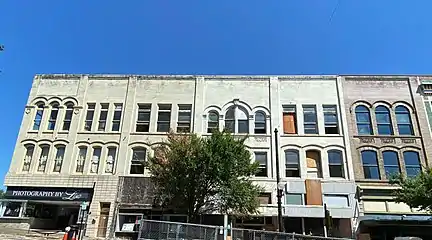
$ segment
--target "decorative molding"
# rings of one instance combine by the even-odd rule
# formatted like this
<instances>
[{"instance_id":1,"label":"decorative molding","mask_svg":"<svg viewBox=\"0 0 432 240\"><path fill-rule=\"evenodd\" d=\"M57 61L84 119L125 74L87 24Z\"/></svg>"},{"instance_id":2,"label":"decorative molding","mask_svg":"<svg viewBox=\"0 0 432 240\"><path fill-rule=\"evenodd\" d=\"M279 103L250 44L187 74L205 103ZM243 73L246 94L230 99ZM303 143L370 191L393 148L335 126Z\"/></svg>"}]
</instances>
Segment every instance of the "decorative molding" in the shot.
<instances>
[{"instance_id":1,"label":"decorative molding","mask_svg":"<svg viewBox=\"0 0 432 240\"><path fill-rule=\"evenodd\" d=\"M416 142L416 139L414 138L403 138L401 139L403 143L410 144L412 144Z\"/></svg>"},{"instance_id":2,"label":"decorative molding","mask_svg":"<svg viewBox=\"0 0 432 240\"><path fill-rule=\"evenodd\" d=\"M375 138L373 137L359 137L360 142L363 143L375 143Z\"/></svg>"}]
</instances>

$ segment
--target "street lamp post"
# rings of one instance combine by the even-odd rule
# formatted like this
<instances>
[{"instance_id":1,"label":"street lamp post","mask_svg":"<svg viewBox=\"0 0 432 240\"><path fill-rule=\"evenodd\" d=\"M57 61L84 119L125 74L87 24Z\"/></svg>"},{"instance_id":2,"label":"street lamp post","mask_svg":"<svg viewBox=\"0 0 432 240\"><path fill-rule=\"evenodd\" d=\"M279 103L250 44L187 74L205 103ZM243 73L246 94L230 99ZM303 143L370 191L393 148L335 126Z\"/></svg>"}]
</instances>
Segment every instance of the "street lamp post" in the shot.
<instances>
[{"instance_id":1,"label":"street lamp post","mask_svg":"<svg viewBox=\"0 0 432 240\"><path fill-rule=\"evenodd\" d=\"M276 127L274 131L275 143L275 153L276 171L277 191L277 195L278 215L278 224L279 228L278 228L280 232L284 232L284 228L282 214L282 198L283 194L284 186L280 181L279 156L278 137L278 131Z\"/></svg>"}]
</instances>

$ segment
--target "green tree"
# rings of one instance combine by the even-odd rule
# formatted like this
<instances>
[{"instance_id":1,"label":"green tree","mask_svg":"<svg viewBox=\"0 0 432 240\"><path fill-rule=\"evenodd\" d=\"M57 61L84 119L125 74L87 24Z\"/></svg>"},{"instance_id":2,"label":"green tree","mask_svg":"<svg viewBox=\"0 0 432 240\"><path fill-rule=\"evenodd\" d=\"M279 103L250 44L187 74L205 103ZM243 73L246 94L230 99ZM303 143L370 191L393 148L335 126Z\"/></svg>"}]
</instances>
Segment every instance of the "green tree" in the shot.
<instances>
[{"instance_id":1,"label":"green tree","mask_svg":"<svg viewBox=\"0 0 432 240\"><path fill-rule=\"evenodd\" d=\"M5 193L3 189L0 189L0 199L4 199L5 197Z\"/></svg>"},{"instance_id":2,"label":"green tree","mask_svg":"<svg viewBox=\"0 0 432 240\"><path fill-rule=\"evenodd\" d=\"M215 211L225 214L250 214L257 213L259 204L258 199L261 188L251 181L250 176L256 173L258 168L257 163L251 163L251 156L244 144L245 139L236 139L230 134L226 132L215 132L209 137L199 137L194 134L179 134L170 133L166 142L156 147L154 156L149 156L148 166L151 174L151 178L155 186L155 196L161 204L178 212L187 214L190 222L196 222L201 214L210 213Z\"/></svg>"},{"instance_id":3,"label":"green tree","mask_svg":"<svg viewBox=\"0 0 432 240\"><path fill-rule=\"evenodd\" d=\"M391 183L399 187L398 189L394 190L394 194L396 202L400 203L404 203L408 205L413 208L419 208L428 212L432 212L432 169L428 168L425 172L421 172L420 174L415 177L405 177L401 175L397 176L393 176L390 182Z\"/></svg>"}]
</instances>

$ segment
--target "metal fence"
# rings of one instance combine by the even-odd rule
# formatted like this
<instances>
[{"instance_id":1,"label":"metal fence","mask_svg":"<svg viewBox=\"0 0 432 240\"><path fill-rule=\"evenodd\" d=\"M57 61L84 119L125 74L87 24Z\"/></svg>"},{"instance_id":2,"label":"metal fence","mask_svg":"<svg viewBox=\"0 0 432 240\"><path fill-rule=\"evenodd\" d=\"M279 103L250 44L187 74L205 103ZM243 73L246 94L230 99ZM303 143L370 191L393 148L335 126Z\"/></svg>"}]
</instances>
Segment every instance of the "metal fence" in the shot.
<instances>
[{"instance_id":1,"label":"metal fence","mask_svg":"<svg viewBox=\"0 0 432 240\"><path fill-rule=\"evenodd\" d=\"M138 239L141 240L155 240L159 239L176 240L223 240L223 226L214 226L195 224L173 222L150 220L142 220L141 223ZM266 231L234 228L228 231L228 237L232 240L322 240L350 240L350 239L313 236L289 233L284 233L267 231Z\"/></svg>"}]
</instances>

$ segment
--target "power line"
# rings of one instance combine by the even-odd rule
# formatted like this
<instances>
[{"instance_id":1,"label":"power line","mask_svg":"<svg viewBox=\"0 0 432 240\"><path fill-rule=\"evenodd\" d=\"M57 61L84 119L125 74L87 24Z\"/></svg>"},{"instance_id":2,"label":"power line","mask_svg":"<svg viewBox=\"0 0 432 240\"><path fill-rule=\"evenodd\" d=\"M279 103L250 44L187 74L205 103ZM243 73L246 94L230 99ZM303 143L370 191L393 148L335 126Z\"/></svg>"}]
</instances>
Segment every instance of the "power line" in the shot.
<instances>
[{"instance_id":1,"label":"power line","mask_svg":"<svg viewBox=\"0 0 432 240\"><path fill-rule=\"evenodd\" d=\"M340 3L340 0L337 0L336 4L329 19L329 22L331 22Z\"/></svg>"}]
</instances>

